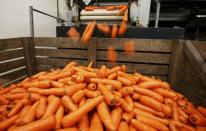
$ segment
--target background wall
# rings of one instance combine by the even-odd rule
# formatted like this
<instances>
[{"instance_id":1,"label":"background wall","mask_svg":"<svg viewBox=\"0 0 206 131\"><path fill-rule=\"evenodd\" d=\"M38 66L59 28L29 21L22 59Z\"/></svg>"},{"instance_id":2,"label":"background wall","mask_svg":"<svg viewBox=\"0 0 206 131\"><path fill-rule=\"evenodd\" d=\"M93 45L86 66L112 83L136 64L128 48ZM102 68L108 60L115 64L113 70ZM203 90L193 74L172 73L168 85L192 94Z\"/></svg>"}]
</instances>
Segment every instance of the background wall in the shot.
<instances>
[{"instance_id":1,"label":"background wall","mask_svg":"<svg viewBox=\"0 0 206 131\"><path fill-rule=\"evenodd\" d=\"M57 0L0 0L0 38L6 38L21 37L30 36L29 14L29 7L31 4L34 8L53 15L56 16L57 14ZM56 25L59 25L58 24L55 19L43 15L38 13L34 12L34 20L35 36L50 37L56 36ZM60 12L61 13L63 13L66 7L65 6L65 0L59 0ZM60 15L64 17L64 13Z\"/></svg>"}]
</instances>

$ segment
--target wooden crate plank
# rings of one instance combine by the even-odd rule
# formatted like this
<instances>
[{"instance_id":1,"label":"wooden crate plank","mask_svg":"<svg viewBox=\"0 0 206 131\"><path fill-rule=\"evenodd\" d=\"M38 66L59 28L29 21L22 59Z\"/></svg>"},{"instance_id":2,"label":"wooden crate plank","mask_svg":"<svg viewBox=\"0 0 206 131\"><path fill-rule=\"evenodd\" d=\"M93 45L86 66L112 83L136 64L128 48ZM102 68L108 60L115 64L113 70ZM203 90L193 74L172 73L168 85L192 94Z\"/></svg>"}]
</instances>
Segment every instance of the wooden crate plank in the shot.
<instances>
[{"instance_id":1,"label":"wooden crate plank","mask_svg":"<svg viewBox=\"0 0 206 131\"><path fill-rule=\"evenodd\" d=\"M19 49L17 50L5 51L1 51L0 54L0 61L3 61L16 58L23 57L24 57L24 54L23 49Z\"/></svg>"},{"instance_id":2,"label":"wooden crate plank","mask_svg":"<svg viewBox=\"0 0 206 131\"><path fill-rule=\"evenodd\" d=\"M0 51L12 49L23 47L21 42L21 38L14 38L10 39L1 39L0 42Z\"/></svg>"},{"instance_id":3,"label":"wooden crate plank","mask_svg":"<svg viewBox=\"0 0 206 131\"><path fill-rule=\"evenodd\" d=\"M170 53L172 48L172 45L173 41L171 40L157 40L141 39L133 39L119 38L113 39L99 38L97 39L98 45L98 49L104 49L104 50L108 48L108 46L112 46L117 50L123 50L124 46L124 43L131 40L135 42L135 46L134 46L136 51L142 51L157 52L161 52Z\"/></svg>"},{"instance_id":4,"label":"wooden crate plank","mask_svg":"<svg viewBox=\"0 0 206 131\"><path fill-rule=\"evenodd\" d=\"M118 65L126 65L127 67L127 72L131 73L138 72L143 74L152 75L158 75L158 76L160 75L165 76L163 75L167 76L168 74L168 66L166 65L162 65L146 64L140 64L124 63L119 63L119 62L114 64L107 62L98 61L97 65L98 65L99 68L102 65L106 65L110 67Z\"/></svg>"},{"instance_id":5,"label":"wooden crate plank","mask_svg":"<svg viewBox=\"0 0 206 131\"><path fill-rule=\"evenodd\" d=\"M170 54L166 54L154 53L145 53L141 52L130 54L132 55L127 55L123 52L116 52L118 53L117 60L117 61L126 62L137 62L148 63L165 64L170 64ZM97 60L107 60L107 51L98 51Z\"/></svg>"},{"instance_id":6,"label":"wooden crate plank","mask_svg":"<svg viewBox=\"0 0 206 131\"><path fill-rule=\"evenodd\" d=\"M82 39L76 40L75 40L71 38L56 37L52 38L46 37L48 38L44 37L36 37L35 39L34 37L34 42L35 46L39 46L52 47L67 48L76 48L85 49L89 46L87 44L83 44L81 40ZM92 43L92 38L91 41Z\"/></svg>"},{"instance_id":7,"label":"wooden crate plank","mask_svg":"<svg viewBox=\"0 0 206 131\"><path fill-rule=\"evenodd\" d=\"M88 58L88 54L87 50L76 50L70 49L72 50L68 49L70 50L66 49L50 49L40 48L36 48L35 51L36 55L39 56L47 56L54 57L69 58L75 58L86 59Z\"/></svg>"},{"instance_id":8,"label":"wooden crate plank","mask_svg":"<svg viewBox=\"0 0 206 131\"><path fill-rule=\"evenodd\" d=\"M26 59L22 58L20 59L14 60L1 63L0 64L1 69L0 67L0 73L1 73L14 69L21 67L26 65L25 60Z\"/></svg>"},{"instance_id":9,"label":"wooden crate plank","mask_svg":"<svg viewBox=\"0 0 206 131\"><path fill-rule=\"evenodd\" d=\"M193 44L197 49L201 55L204 59L206 62L206 41L192 41Z\"/></svg>"},{"instance_id":10,"label":"wooden crate plank","mask_svg":"<svg viewBox=\"0 0 206 131\"><path fill-rule=\"evenodd\" d=\"M93 66L96 66L97 52L97 42L96 41L92 43L90 41L88 44L88 62L93 62Z\"/></svg>"},{"instance_id":11,"label":"wooden crate plank","mask_svg":"<svg viewBox=\"0 0 206 131\"><path fill-rule=\"evenodd\" d=\"M54 58L44 58L38 57L36 58L37 64L38 65L51 65L55 67L63 67L67 64L72 61L74 61L80 64L87 65L88 63L88 61L86 60L70 59L66 59Z\"/></svg>"},{"instance_id":12,"label":"wooden crate plank","mask_svg":"<svg viewBox=\"0 0 206 131\"><path fill-rule=\"evenodd\" d=\"M2 76L0 76L0 85L6 83L10 81L12 81L23 76L27 75L27 71L25 66L24 68L22 68L18 70L11 72L8 74L6 74Z\"/></svg>"}]
</instances>

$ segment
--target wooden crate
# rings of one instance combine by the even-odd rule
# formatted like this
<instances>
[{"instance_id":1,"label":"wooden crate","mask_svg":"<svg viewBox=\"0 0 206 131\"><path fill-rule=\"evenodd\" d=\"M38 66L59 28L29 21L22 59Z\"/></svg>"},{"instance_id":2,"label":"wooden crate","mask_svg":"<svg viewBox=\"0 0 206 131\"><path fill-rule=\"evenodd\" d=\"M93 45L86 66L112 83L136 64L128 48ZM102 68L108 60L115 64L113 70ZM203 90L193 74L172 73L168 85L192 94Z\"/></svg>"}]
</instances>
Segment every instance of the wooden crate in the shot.
<instances>
[{"instance_id":1,"label":"wooden crate","mask_svg":"<svg viewBox=\"0 0 206 131\"><path fill-rule=\"evenodd\" d=\"M206 56L205 52L206 50L206 46L205 42L176 40L162 40L140 39L120 39L92 38L90 42L86 45L81 42L81 40L76 40L68 38L17 38L13 39L6 39L0 40L0 68L0 82L6 85L24 78L33 74L39 71L52 69L53 68L60 68L65 66L70 61L75 61L86 66L92 60L97 68L103 64L110 66L125 64L128 68L128 72L139 72L145 75L154 76L166 81L170 82L174 89L184 94L192 101L198 104L205 104L206 96L206 65L205 60ZM118 53L117 63L113 64L108 62L106 52L109 45L114 46ZM129 40L133 40L135 43L135 52L131 55L125 54L123 49L124 43Z\"/></svg>"}]
</instances>

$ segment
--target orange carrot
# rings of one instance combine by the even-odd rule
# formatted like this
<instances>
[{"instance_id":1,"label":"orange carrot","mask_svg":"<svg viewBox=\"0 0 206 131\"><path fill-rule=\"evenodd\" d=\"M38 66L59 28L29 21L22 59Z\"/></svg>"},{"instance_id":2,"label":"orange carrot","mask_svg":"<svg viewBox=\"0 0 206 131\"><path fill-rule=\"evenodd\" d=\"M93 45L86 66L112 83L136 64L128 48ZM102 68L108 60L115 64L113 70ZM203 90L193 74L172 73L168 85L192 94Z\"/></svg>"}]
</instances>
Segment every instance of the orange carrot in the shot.
<instances>
[{"instance_id":1,"label":"orange carrot","mask_svg":"<svg viewBox=\"0 0 206 131\"><path fill-rule=\"evenodd\" d=\"M32 87L31 87L27 89L29 92L34 93L38 93L38 92L40 88Z\"/></svg>"},{"instance_id":2,"label":"orange carrot","mask_svg":"<svg viewBox=\"0 0 206 131\"><path fill-rule=\"evenodd\" d=\"M176 96L176 94L168 90L166 90L161 88L158 88L154 89L154 91L160 94L165 97L171 98L175 98Z\"/></svg>"},{"instance_id":3,"label":"orange carrot","mask_svg":"<svg viewBox=\"0 0 206 131\"><path fill-rule=\"evenodd\" d=\"M128 11L127 9L124 13L123 20L123 22L126 22L127 24L128 20Z\"/></svg>"},{"instance_id":4,"label":"orange carrot","mask_svg":"<svg viewBox=\"0 0 206 131\"><path fill-rule=\"evenodd\" d=\"M143 88L151 89L158 88L160 86L160 82L156 81L150 81L148 82L143 82L137 85L140 87Z\"/></svg>"},{"instance_id":5,"label":"orange carrot","mask_svg":"<svg viewBox=\"0 0 206 131\"><path fill-rule=\"evenodd\" d=\"M11 94L5 95L5 98L8 100L14 100L21 99L27 95L29 94L27 93L18 93L14 94Z\"/></svg>"},{"instance_id":6,"label":"orange carrot","mask_svg":"<svg viewBox=\"0 0 206 131\"><path fill-rule=\"evenodd\" d=\"M139 131L158 131L156 129L152 128L152 127L147 125L143 123L138 120L134 119L132 119L131 122L132 126L138 130Z\"/></svg>"},{"instance_id":7,"label":"orange carrot","mask_svg":"<svg viewBox=\"0 0 206 131\"><path fill-rule=\"evenodd\" d=\"M130 55L135 52L135 48L134 45L135 45L134 41L128 41L124 43L124 50L128 56L129 55ZM138 80L139 82L139 78L138 76Z\"/></svg>"},{"instance_id":8,"label":"orange carrot","mask_svg":"<svg viewBox=\"0 0 206 131\"><path fill-rule=\"evenodd\" d=\"M97 109L98 115L100 118L100 119L102 122L106 127L107 128L110 130L115 130L115 126L113 122L112 118L110 114L107 106L105 102L103 100L101 103L97 105Z\"/></svg>"},{"instance_id":9,"label":"orange carrot","mask_svg":"<svg viewBox=\"0 0 206 131\"><path fill-rule=\"evenodd\" d=\"M83 98L85 94L84 90L80 90L78 91L74 94L73 94L71 98L74 102L75 103L79 103L79 101Z\"/></svg>"},{"instance_id":10,"label":"orange carrot","mask_svg":"<svg viewBox=\"0 0 206 131\"><path fill-rule=\"evenodd\" d=\"M137 93L133 93L132 95L132 99L135 100L139 100L139 99L141 95Z\"/></svg>"},{"instance_id":11,"label":"orange carrot","mask_svg":"<svg viewBox=\"0 0 206 131\"><path fill-rule=\"evenodd\" d=\"M180 108L178 106L178 113L182 116L187 119L189 118L187 114Z\"/></svg>"},{"instance_id":12,"label":"orange carrot","mask_svg":"<svg viewBox=\"0 0 206 131\"><path fill-rule=\"evenodd\" d=\"M116 7L114 6L108 6L106 9L106 10L111 11L116 9Z\"/></svg>"},{"instance_id":13,"label":"orange carrot","mask_svg":"<svg viewBox=\"0 0 206 131\"><path fill-rule=\"evenodd\" d=\"M92 98L96 97L101 94L99 93L101 92L96 91L92 91L87 89L84 89L84 91L85 97Z\"/></svg>"},{"instance_id":14,"label":"orange carrot","mask_svg":"<svg viewBox=\"0 0 206 131\"><path fill-rule=\"evenodd\" d=\"M162 103L161 103L150 97L146 96L140 96L140 102L145 105L153 109L158 111L162 111Z\"/></svg>"},{"instance_id":15,"label":"orange carrot","mask_svg":"<svg viewBox=\"0 0 206 131\"><path fill-rule=\"evenodd\" d=\"M95 29L96 21L93 21L89 27L88 28L87 32L84 33L82 37L82 40L84 44L88 43L88 41L89 41L91 36L92 36L94 29Z\"/></svg>"},{"instance_id":16,"label":"orange carrot","mask_svg":"<svg viewBox=\"0 0 206 131\"><path fill-rule=\"evenodd\" d=\"M79 122L78 125L78 130L83 131L89 131L89 119L87 114L86 115L85 114Z\"/></svg>"},{"instance_id":17,"label":"orange carrot","mask_svg":"<svg viewBox=\"0 0 206 131\"><path fill-rule=\"evenodd\" d=\"M79 130L75 127L70 127L68 128L58 129L54 131L77 131Z\"/></svg>"},{"instance_id":18,"label":"orange carrot","mask_svg":"<svg viewBox=\"0 0 206 131\"><path fill-rule=\"evenodd\" d=\"M105 23L101 24L97 24L97 27L103 34L108 35L110 32L110 27Z\"/></svg>"},{"instance_id":19,"label":"orange carrot","mask_svg":"<svg viewBox=\"0 0 206 131\"><path fill-rule=\"evenodd\" d=\"M164 104L168 106L172 107L174 102L171 98L165 98L164 100Z\"/></svg>"},{"instance_id":20,"label":"orange carrot","mask_svg":"<svg viewBox=\"0 0 206 131\"><path fill-rule=\"evenodd\" d=\"M173 111L173 115L172 116L175 121L179 121L179 116L177 108L177 106L176 102L173 102L172 111Z\"/></svg>"},{"instance_id":21,"label":"orange carrot","mask_svg":"<svg viewBox=\"0 0 206 131\"><path fill-rule=\"evenodd\" d=\"M29 84L24 85L25 88L31 87L42 88L49 88L50 86L50 81L46 80L42 81L40 81L28 83Z\"/></svg>"},{"instance_id":22,"label":"orange carrot","mask_svg":"<svg viewBox=\"0 0 206 131\"><path fill-rule=\"evenodd\" d=\"M121 22L118 33L119 36L125 35L123 34L126 32L127 28L127 24L124 20L123 22Z\"/></svg>"},{"instance_id":23,"label":"orange carrot","mask_svg":"<svg viewBox=\"0 0 206 131\"><path fill-rule=\"evenodd\" d=\"M7 129L14 124L14 122L18 119L19 115L15 115L1 122L0 123L0 130L2 130L2 131Z\"/></svg>"},{"instance_id":24,"label":"orange carrot","mask_svg":"<svg viewBox=\"0 0 206 131\"><path fill-rule=\"evenodd\" d=\"M122 109L123 109L128 112L131 112L133 109L133 107L132 107L128 104L126 100L122 99L121 98L121 103Z\"/></svg>"},{"instance_id":25,"label":"orange carrot","mask_svg":"<svg viewBox=\"0 0 206 131\"><path fill-rule=\"evenodd\" d=\"M114 80L104 79L95 78L91 78L90 81L91 82L99 84L97 83L99 83L107 85L112 85L116 90L117 88L117 90L121 88L122 84L119 82Z\"/></svg>"},{"instance_id":26,"label":"orange carrot","mask_svg":"<svg viewBox=\"0 0 206 131\"><path fill-rule=\"evenodd\" d=\"M21 125L27 124L35 120L35 114L36 108L39 102L37 101L38 102L34 102L36 103L32 105L32 106L25 114L22 118L20 122L20 126Z\"/></svg>"},{"instance_id":27,"label":"orange carrot","mask_svg":"<svg viewBox=\"0 0 206 131\"><path fill-rule=\"evenodd\" d=\"M78 110L77 109L76 103L75 105L72 100L69 96L63 96L61 99L61 101L64 107L72 111Z\"/></svg>"},{"instance_id":28,"label":"orange carrot","mask_svg":"<svg viewBox=\"0 0 206 131\"><path fill-rule=\"evenodd\" d=\"M152 114L160 117L164 117L165 116L164 113L160 112L157 111L142 104L137 102L134 102L134 107L135 107L144 111Z\"/></svg>"},{"instance_id":29,"label":"orange carrot","mask_svg":"<svg viewBox=\"0 0 206 131\"><path fill-rule=\"evenodd\" d=\"M162 112L167 116L171 116L172 114L172 108L166 105L162 104Z\"/></svg>"},{"instance_id":30,"label":"orange carrot","mask_svg":"<svg viewBox=\"0 0 206 131\"><path fill-rule=\"evenodd\" d=\"M129 130L132 131L136 131L136 130L132 124L129 125Z\"/></svg>"},{"instance_id":31,"label":"orange carrot","mask_svg":"<svg viewBox=\"0 0 206 131\"><path fill-rule=\"evenodd\" d=\"M196 131L206 131L206 127L204 126L197 126L195 130Z\"/></svg>"},{"instance_id":32,"label":"orange carrot","mask_svg":"<svg viewBox=\"0 0 206 131\"><path fill-rule=\"evenodd\" d=\"M119 107L114 108L111 112L111 114L112 120L115 126L115 130L117 130L119 126L119 124L121 120L122 109Z\"/></svg>"},{"instance_id":33,"label":"orange carrot","mask_svg":"<svg viewBox=\"0 0 206 131\"><path fill-rule=\"evenodd\" d=\"M118 76L117 79L118 81L122 83L122 85L128 86L132 85L132 82L129 80L123 77Z\"/></svg>"},{"instance_id":34,"label":"orange carrot","mask_svg":"<svg viewBox=\"0 0 206 131\"><path fill-rule=\"evenodd\" d=\"M119 90L118 91L122 96L126 96L133 93L134 91L133 87L124 87Z\"/></svg>"},{"instance_id":35,"label":"orange carrot","mask_svg":"<svg viewBox=\"0 0 206 131\"><path fill-rule=\"evenodd\" d=\"M120 124L118 130L119 131L130 131L129 128L128 124L125 122L120 122Z\"/></svg>"},{"instance_id":36,"label":"orange carrot","mask_svg":"<svg viewBox=\"0 0 206 131\"><path fill-rule=\"evenodd\" d=\"M40 100L43 96L36 93L32 93L29 95L29 99L32 101L36 101Z\"/></svg>"},{"instance_id":37,"label":"orange carrot","mask_svg":"<svg viewBox=\"0 0 206 131\"><path fill-rule=\"evenodd\" d=\"M184 128L188 131L194 131L196 130L192 127L188 125L182 123L178 121L172 120L170 120L170 124L172 124L179 128Z\"/></svg>"},{"instance_id":38,"label":"orange carrot","mask_svg":"<svg viewBox=\"0 0 206 131\"><path fill-rule=\"evenodd\" d=\"M178 130L173 124L169 124L169 129L172 131L178 131Z\"/></svg>"},{"instance_id":39,"label":"orange carrot","mask_svg":"<svg viewBox=\"0 0 206 131\"><path fill-rule=\"evenodd\" d=\"M203 106L198 106L197 109L200 113L206 117L206 108L202 107Z\"/></svg>"},{"instance_id":40,"label":"orange carrot","mask_svg":"<svg viewBox=\"0 0 206 131\"><path fill-rule=\"evenodd\" d=\"M26 105L28 106L24 106L24 108L22 109L18 118L15 122L15 125L18 126L19 126L22 119L25 115L28 110L31 110L29 109L33 106L30 105Z\"/></svg>"},{"instance_id":41,"label":"orange carrot","mask_svg":"<svg viewBox=\"0 0 206 131\"><path fill-rule=\"evenodd\" d=\"M133 111L129 112L124 112L122 116L122 121L123 121L127 123L128 123L132 120L130 119L133 119L134 113Z\"/></svg>"},{"instance_id":42,"label":"orange carrot","mask_svg":"<svg viewBox=\"0 0 206 131\"><path fill-rule=\"evenodd\" d=\"M56 112L55 116L56 120L56 124L55 129L60 129L61 127L61 122L64 115L64 107L61 105L60 105Z\"/></svg>"},{"instance_id":43,"label":"orange carrot","mask_svg":"<svg viewBox=\"0 0 206 131\"><path fill-rule=\"evenodd\" d=\"M110 46L109 46L107 50L107 57L108 61L112 62L110 63L115 63L117 59L117 54L114 47Z\"/></svg>"},{"instance_id":44,"label":"orange carrot","mask_svg":"<svg viewBox=\"0 0 206 131\"><path fill-rule=\"evenodd\" d=\"M85 11L93 11L95 9L93 7L87 6L86 8L85 6Z\"/></svg>"},{"instance_id":45,"label":"orange carrot","mask_svg":"<svg viewBox=\"0 0 206 131\"><path fill-rule=\"evenodd\" d=\"M136 91L137 93L151 97L158 101L162 103L164 99L163 96L162 96L155 92L148 89L137 87L139 86L134 86L135 93Z\"/></svg>"},{"instance_id":46,"label":"orange carrot","mask_svg":"<svg viewBox=\"0 0 206 131\"><path fill-rule=\"evenodd\" d=\"M76 82L77 83L83 83L84 81L84 75L80 74L78 74L73 76L72 77L72 81Z\"/></svg>"},{"instance_id":47,"label":"orange carrot","mask_svg":"<svg viewBox=\"0 0 206 131\"><path fill-rule=\"evenodd\" d=\"M15 108L14 106L10 112L9 111L8 117L11 117L15 115L20 112L23 107L23 103L21 101L19 102L15 105Z\"/></svg>"},{"instance_id":48,"label":"orange carrot","mask_svg":"<svg viewBox=\"0 0 206 131\"><path fill-rule=\"evenodd\" d=\"M111 80L113 80L117 77L117 73L113 73L109 75L108 76L107 78Z\"/></svg>"},{"instance_id":49,"label":"orange carrot","mask_svg":"<svg viewBox=\"0 0 206 131\"><path fill-rule=\"evenodd\" d=\"M69 86L66 86L65 89L65 95L71 96L76 92L79 90L83 90L86 86L86 84L84 83L80 83L82 84L77 84Z\"/></svg>"},{"instance_id":50,"label":"orange carrot","mask_svg":"<svg viewBox=\"0 0 206 131\"><path fill-rule=\"evenodd\" d=\"M53 116L49 116L45 118L41 119L38 120L22 126L20 126L14 129L13 131L35 131L39 130L38 131L42 130L43 131L53 129L55 126L56 120L54 116L52 115Z\"/></svg>"},{"instance_id":51,"label":"orange carrot","mask_svg":"<svg viewBox=\"0 0 206 131\"><path fill-rule=\"evenodd\" d=\"M67 32L67 36L70 37L78 37L76 38L80 37L80 33L75 29L77 28L71 27Z\"/></svg>"},{"instance_id":52,"label":"orange carrot","mask_svg":"<svg viewBox=\"0 0 206 131\"><path fill-rule=\"evenodd\" d=\"M70 113L63 118L62 123L63 127L69 127L73 125L79 121L80 120L82 116L86 114L92 110L103 100L103 96L97 96L99 97L94 98L91 100L87 102L82 106L76 110Z\"/></svg>"},{"instance_id":53,"label":"orange carrot","mask_svg":"<svg viewBox=\"0 0 206 131\"><path fill-rule=\"evenodd\" d=\"M63 88L64 86L64 84L60 82L55 81L51 81L51 84L53 88Z\"/></svg>"},{"instance_id":54,"label":"orange carrot","mask_svg":"<svg viewBox=\"0 0 206 131\"><path fill-rule=\"evenodd\" d=\"M116 72L121 70L121 67L120 66L116 66L107 71L108 76L109 75Z\"/></svg>"},{"instance_id":55,"label":"orange carrot","mask_svg":"<svg viewBox=\"0 0 206 131\"><path fill-rule=\"evenodd\" d=\"M170 85L166 82L160 82L160 87L165 89L169 89L170 87Z\"/></svg>"},{"instance_id":56,"label":"orange carrot","mask_svg":"<svg viewBox=\"0 0 206 131\"><path fill-rule=\"evenodd\" d=\"M49 95L62 96L64 95L65 89L63 88L51 88L49 89L41 89L37 92L41 95Z\"/></svg>"},{"instance_id":57,"label":"orange carrot","mask_svg":"<svg viewBox=\"0 0 206 131\"><path fill-rule=\"evenodd\" d=\"M43 118L47 117L48 116L54 115L56 113L57 109L58 108L60 103L60 99L57 97L53 96L50 101L48 97L48 105L43 116Z\"/></svg>"},{"instance_id":58,"label":"orange carrot","mask_svg":"<svg viewBox=\"0 0 206 131\"><path fill-rule=\"evenodd\" d=\"M196 125L199 126L206 126L206 118L204 116L197 114L193 114L189 116L190 122L191 122Z\"/></svg>"},{"instance_id":59,"label":"orange carrot","mask_svg":"<svg viewBox=\"0 0 206 131\"><path fill-rule=\"evenodd\" d=\"M111 32L111 38L116 38L118 32L118 28L116 24L113 24Z\"/></svg>"},{"instance_id":60,"label":"orange carrot","mask_svg":"<svg viewBox=\"0 0 206 131\"><path fill-rule=\"evenodd\" d=\"M0 104L8 104L9 102L4 96L0 95Z\"/></svg>"},{"instance_id":61,"label":"orange carrot","mask_svg":"<svg viewBox=\"0 0 206 131\"><path fill-rule=\"evenodd\" d=\"M91 121L90 126L90 127L89 131L97 130L98 131L104 131L103 128L103 126L99 117L97 113L95 112L92 117L90 123Z\"/></svg>"},{"instance_id":62,"label":"orange carrot","mask_svg":"<svg viewBox=\"0 0 206 131\"><path fill-rule=\"evenodd\" d=\"M104 97L105 102L109 105L115 105L116 103L115 97L114 96L111 91L107 88L104 88L106 87L102 84L98 84L98 90L101 92Z\"/></svg>"},{"instance_id":63,"label":"orange carrot","mask_svg":"<svg viewBox=\"0 0 206 131\"><path fill-rule=\"evenodd\" d=\"M92 90L92 91L96 90L97 86L95 85L97 84L91 83L87 86L87 89Z\"/></svg>"},{"instance_id":64,"label":"orange carrot","mask_svg":"<svg viewBox=\"0 0 206 131\"><path fill-rule=\"evenodd\" d=\"M134 103L131 97L131 96L128 95L124 97L124 99L133 110L134 107Z\"/></svg>"}]
</instances>

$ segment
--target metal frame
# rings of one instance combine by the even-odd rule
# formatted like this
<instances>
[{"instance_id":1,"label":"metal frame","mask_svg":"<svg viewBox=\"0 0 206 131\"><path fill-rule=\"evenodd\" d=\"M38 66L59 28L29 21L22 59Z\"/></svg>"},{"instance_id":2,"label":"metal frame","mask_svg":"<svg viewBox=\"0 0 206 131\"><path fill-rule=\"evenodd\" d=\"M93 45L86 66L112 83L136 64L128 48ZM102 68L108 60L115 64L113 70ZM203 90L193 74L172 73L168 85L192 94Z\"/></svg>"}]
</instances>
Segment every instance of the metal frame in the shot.
<instances>
[{"instance_id":1,"label":"metal frame","mask_svg":"<svg viewBox=\"0 0 206 131\"><path fill-rule=\"evenodd\" d=\"M49 14L39 10L35 9L31 6L29 6L29 10L30 22L30 36L33 37L34 37L34 23L33 12L37 12L44 15L48 16L52 18L54 18L62 23L67 22L67 21L63 19Z\"/></svg>"}]
</instances>

